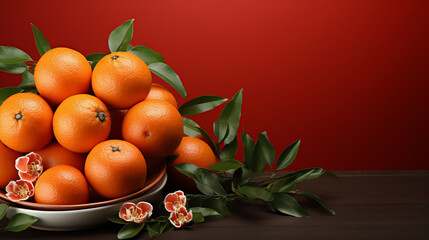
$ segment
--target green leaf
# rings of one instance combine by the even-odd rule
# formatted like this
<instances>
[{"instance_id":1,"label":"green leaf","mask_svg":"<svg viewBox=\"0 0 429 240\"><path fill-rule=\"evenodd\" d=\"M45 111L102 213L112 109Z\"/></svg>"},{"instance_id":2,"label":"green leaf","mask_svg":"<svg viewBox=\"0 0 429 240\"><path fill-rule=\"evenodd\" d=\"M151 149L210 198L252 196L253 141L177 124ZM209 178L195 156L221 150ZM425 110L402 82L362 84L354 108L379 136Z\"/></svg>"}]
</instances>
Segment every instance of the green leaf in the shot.
<instances>
[{"instance_id":1,"label":"green leaf","mask_svg":"<svg viewBox=\"0 0 429 240\"><path fill-rule=\"evenodd\" d=\"M95 54L90 54L84 57L90 62L90 64L92 69L94 69L97 63L105 56L109 54L110 53L93 53Z\"/></svg>"},{"instance_id":2,"label":"green leaf","mask_svg":"<svg viewBox=\"0 0 429 240\"><path fill-rule=\"evenodd\" d=\"M237 136L233 141L228 144L225 144L221 151L219 155L221 161L225 161L227 160L234 159L237 151L238 149L238 145Z\"/></svg>"},{"instance_id":3,"label":"green leaf","mask_svg":"<svg viewBox=\"0 0 429 240\"><path fill-rule=\"evenodd\" d=\"M165 61L162 55L153 50L148 47L144 46L135 46L137 47L133 47L130 51L129 49L128 52L132 53L139 57L148 65L159 62L164 63L165 63Z\"/></svg>"},{"instance_id":4,"label":"green leaf","mask_svg":"<svg viewBox=\"0 0 429 240\"><path fill-rule=\"evenodd\" d=\"M241 115L242 99L242 93L243 89L240 89L234 96L225 106L220 115L218 122L221 123L223 122L228 124L229 133L225 140L226 145L227 144L233 141L237 134L239 124ZM219 134L220 136L225 135L222 133L225 133L227 129L225 128L223 124L219 124Z\"/></svg>"},{"instance_id":5,"label":"green leaf","mask_svg":"<svg viewBox=\"0 0 429 240\"><path fill-rule=\"evenodd\" d=\"M28 61L32 61L32 59L28 54L21 50L17 48L8 46L0 46L0 63L9 63L7 64L15 63L19 63Z\"/></svg>"},{"instance_id":6,"label":"green leaf","mask_svg":"<svg viewBox=\"0 0 429 240\"><path fill-rule=\"evenodd\" d=\"M27 65L26 67L25 63L21 62L22 63L14 63L10 64L4 63L0 63L0 71L1 71L14 74L20 74L26 71L27 69Z\"/></svg>"},{"instance_id":7,"label":"green leaf","mask_svg":"<svg viewBox=\"0 0 429 240\"><path fill-rule=\"evenodd\" d=\"M183 163L176 166L175 167L178 171L194 180L196 184L196 186L200 192L206 195L227 195L224 189L220 183L219 177L214 173L204 168L200 168L195 165L191 163Z\"/></svg>"},{"instance_id":8,"label":"green leaf","mask_svg":"<svg viewBox=\"0 0 429 240\"><path fill-rule=\"evenodd\" d=\"M44 53L45 53L51 49L49 43L45 37L36 26L31 23L31 24L33 31L34 38L36 46L41 57Z\"/></svg>"},{"instance_id":9,"label":"green leaf","mask_svg":"<svg viewBox=\"0 0 429 240\"><path fill-rule=\"evenodd\" d=\"M271 210L275 212L278 212L296 217L303 217L307 218L309 217L308 213L304 210L302 208L298 202L292 197L288 194L284 193L273 193L274 200L270 202L267 202Z\"/></svg>"},{"instance_id":10,"label":"green leaf","mask_svg":"<svg viewBox=\"0 0 429 240\"><path fill-rule=\"evenodd\" d=\"M5 229L5 231L14 232L19 232L24 230L31 226L31 225L37 221L38 221L38 219L32 216L26 214L20 213L16 214L10 219L10 220L8 224Z\"/></svg>"},{"instance_id":11,"label":"green leaf","mask_svg":"<svg viewBox=\"0 0 429 240\"><path fill-rule=\"evenodd\" d=\"M202 169L191 163L183 163L178 165L174 167L180 172L185 175L195 180L197 176L202 174Z\"/></svg>"},{"instance_id":12,"label":"green leaf","mask_svg":"<svg viewBox=\"0 0 429 240\"><path fill-rule=\"evenodd\" d=\"M237 187L245 184L249 182L253 176L253 172L249 169L245 167L241 167L234 171L233 177L232 179L233 185Z\"/></svg>"},{"instance_id":13,"label":"green leaf","mask_svg":"<svg viewBox=\"0 0 429 240\"><path fill-rule=\"evenodd\" d=\"M256 174L260 174L264 172L267 164L267 159L266 161L265 156L263 151L263 147L261 146L261 142L258 140L254 146L254 150L253 148L251 159L246 163L250 170L252 170L252 172Z\"/></svg>"},{"instance_id":14,"label":"green leaf","mask_svg":"<svg viewBox=\"0 0 429 240\"><path fill-rule=\"evenodd\" d=\"M310 192L301 191L297 192L297 193L306 197L313 200L319 204L333 215L335 215L335 211L328 205L324 202L322 198L315 194Z\"/></svg>"},{"instance_id":15,"label":"green leaf","mask_svg":"<svg viewBox=\"0 0 429 240\"><path fill-rule=\"evenodd\" d=\"M133 47L133 45L129 44L127 48L127 51L130 51Z\"/></svg>"},{"instance_id":16,"label":"green leaf","mask_svg":"<svg viewBox=\"0 0 429 240\"><path fill-rule=\"evenodd\" d=\"M243 163L240 162L236 160L224 160L226 161L218 162L217 162L209 166L208 169L218 170L221 171L225 171L233 169L235 169L239 168L243 166Z\"/></svg>"},{"instance_id":17,"label":"green leaf","mask_svg":"<svg viewBox=\"0 0 429 240\"><path fill-rule=\"evenodd\" d=\"M127 49L130 43L133 36L133 23L134 19L130 19L125 22L110 33L108 40L109 48L111 52L123 51L127 51Z\"/></svg>"},{"instance_id":18,"label":"green leaf","mask_svg":"<svg viewBox=\"0 0 429 240\"><path fill-rule=\"evenodd\" d=\"M213 109L225 102L229 100L228 99L217 96L211 95L205 95L203 96L197 97L185 103L179 108L179 112L183 115L186 116L190 116L199 114Z\"/></svg>"},{"instance_id":19,"label":"green leaf","mask_svg":"<svg viewBox=\"0 0 429 240\"><path fill-rule=\"evenodd\" d=\"M139 224L133 223L128 223L122 227L118 233L117 238L120 239L126 239L131 238L137 235L143 228L145 224L143 223Z\"/></svg>"},{"instance_id":20,"label":"green leaf","mask_svg":"<svg viewBox=\"0 0 429 240\"><path fill-rule=\"evenodd\" d=\"M17 86L20 88L35 88L34 77L34 75L28 71L26 71L21 74L22 78L22 82Z\"/></svg>"},{"instance_id":21,"label":"green leaf","mask_svg":"<svg viewBox=\"0 0 429 240\"><path fill-rule=\"evenodd\" d=\"M219 150L218 146L215 142L205 130L199 127L198 129L203 137L208 141L208 144L216 156L219 158Z\"/></svg>"},{"instance_id":22,"label":"green leaf","mask_svg":"<svg viewBox=\"0 0 429 240\"><path fill-rule=\"evenodd\" d=\"M312 168L308 169L304 169L291 174L289 174L282 178L272 183L271 190L273 192L288 192L294 189L295 185L300 182L307 180L311 180L319 177L323 175L325 171L323 169L319 168Z\"/></svg>"},{"instance_id":23,"label":"green leaf","mask_svg":"<svg viewBox=\"0 0 429 240\"><path fill-rule=\"evenodd\" d=\"M270 167L272 167L273 164L275 160L276 154L275 148L274 147L270 142L266 133L266 132L261 133L263 134L260 133L258 139L260 143L260 146L261 154Z\"/></svg>"},{"instance_id":24,"label":"green leaf","mask_svg":"<svg viewBox=\"0 0 429 240\"><path fill-rule=\"evenodd\" d=\"M126 221L117 216L110 216L106 218L111 222L118 224L120 224L124 225L130 223Z\"/></svg>"},{"instance_id":25,"label":"green leaf","mask_svg":"<svg viewBox=\"0 0 429 240\"><path fill-rule=\"evenodd\" d=\"M9 207L8 206L7 204L0 204L0 221L4 218L7 212Z\"/></svg>"},{"instance_id":26,"label":"green leaf","mask_svg":"<svg viewBox=\"0 0 429 240\"><path fill-rule=\"evenodd\" d=\"M161 235L162 233L170 231L174 229L174 226L168 221L170 220L158 220L154 222L148 222L146 226L148 232L150 237Z\"/></svg>"},{"instance_id":27,"label":"green leaf","mask_svg":"<svg viewBox=\"0 0 429 240\"><path fill-rule=\"evenodd\" d=\"M219 182L219 178L218 177L215 173L208 171L203 171L203 174L196 176L197 178L193 180L195 180L196 186L200 192L201 192L206 195L226 195L226 192L223 187Z\"/></svg>"},{"instance_id":28,"label":"green leaf","mask_svg":"<svg viewBox=\"0 0 429 240\"><path fill-rule=\"evenodd\" d=\"M201 134L199 130L200 126L197 123L190 119L183 117L182 116L182 120L184 128L184 134L191 137L196 137Z\"/></svg>"},{"instance_id":29,"label":"green leaf","mask_svg":"<svg viewBox=\"0 0 429 240\"><path fill-rule=\"evenodd\" d=\"M23 90L19 88L15 87L6 87L4 88L0 88L0 105L9 97L14 94L22 92Z\"/></svg>"},{"instance_id":30,"label":"green leaf","mask_svg":"<svg viewBox=\"0 0 429 240\"><path fill-rule=\"evenodd\" d=\"M203 214L199 212L197 212L191 209L192 211L192 222L196 223L200 223L204 222L205 219L204 218Z\"/></svg>"},{"instance_id":31,"label":"green leaf","mask_svg":"<svg viewBox=\"0 0 429 240\"><path fill-rule=\"evenodd\" d=\"M243 186L238 188L238 191L243 194L252 199L260 199L266 201L270 201L274 200L274 199L273 195L269 192L268 192L266 188L260 187L247 186Z\"/></svg>"},{"instance_id":32,"label":"green leaf","mask_svg":"<svg viewBox=\"0 0 429 240\"><path fill-rule=\"evenodd\" d=\"M243 162L247 167L249 162L252 156L255 143L252 139L246 132L243 128L243 133L241 139L243 144L243 148L244 156Z\"/></svg>"},{"instance_id":33,"label":"green leaf","mask_svg":"<svg viewBox=\"0 0 429 240\"><path fill-rule=\"evenodd\" d=\"M187 94L185 89L179 77L171 67L166 64L161 62L156 62L158 63L153 63L148 66L151 71L152 72L156 75L162 79L171 86L184 98L186 98Z\"/></svg>"},{"instance_id":34,"label":"green leaf","mask_svg":"<svg viewBox=\"0 0 429 240\"><path fill-rule=\"evenodd\" d=\"M293 162L297 155L300 144L300 139L299 139L284 149L277 161L276 168L276 170L281 170L287 167Z\"/></svg>"},{"instance_id":35,"label":"green leaf","mask_svg":"<svg viewBox=\"0 0 429 240\"><path fill-rule=\"evenodd\" d=\"M146 228L149 234L149 238L150 236L151 238L155 236L160 235L160 223L158 222L154 222L156 223L147 223L147 224Z\"/></svg>"},{"instance_id":36,"label":"green leaf","mask_svg":"<svg viewBox=\"0 0 429 240\"><path fill-rule=\"evenodd\" d=\"M216 120L213 124L214 131L217 138L219 142L219 144L225 141L225 140L228 136L229 132L229 126L227 122L221 121L216 122Z\"/></svg>"},{"instance_id":37,"label":"green leaf","mask_svg":"<svg viewBox=\"0 0 429 240\"><path fill-rule=\"evenodd\" d=\"M216 219L217 218L222 218L223 216L218 212L215 209L203 207L193 207L189 209L192 210L193 216L194 219L196 214L201 214L202 218L203 216L203 220L204 222L204 218Z\"/></svg>"},{"instance_id":38,"label":"green leaf","mask_svg":"<svg viewBox=\"0 0 429 240\"><path fill-rule=\"evenodd\" d=\"M211 209L215 210L221 217L225 217L229 215L229 211L226 205L226 200L219 199L214 196L209 196L197 195L194 197L190 197L186 200L188 200L188 207L191 209L198 207L204 208ZM217 215L207 215L207 218L218 218Z\"/></svg>"}]
</instances>

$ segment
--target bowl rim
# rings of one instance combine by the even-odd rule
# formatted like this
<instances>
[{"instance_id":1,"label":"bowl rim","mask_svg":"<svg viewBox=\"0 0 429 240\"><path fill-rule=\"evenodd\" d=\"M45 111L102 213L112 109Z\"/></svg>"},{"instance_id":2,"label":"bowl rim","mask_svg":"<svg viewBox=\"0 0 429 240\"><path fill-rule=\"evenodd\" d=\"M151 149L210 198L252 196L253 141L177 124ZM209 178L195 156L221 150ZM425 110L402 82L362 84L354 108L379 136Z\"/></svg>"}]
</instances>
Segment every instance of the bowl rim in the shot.
<instances>
[{"instance_id":1,"label":"bowl rim","mask_svg":"<svg viewBox=\"0 0 429 240\"><path fill-rule=\"evenodd\" d=\"M53 211L64 210L74 210L91 208L104 206L117 203L126 201L141 195L148 191L158 183L164 176L166 172L167 166L166 164L163 164L159 172L157 172L155 176L145 183L145 186L141 189L135 192L122 197L96 202L86 203L82 204L62 205L55 205L38 203L26 201L13 202L9 200L4 191L0 190L0 198L7 202L12 206L20 207L25 207L30 209L43 210Z\"/></svg>"},{"instance_id":2,"label":"bowl rim","mask_svg":"<svg viewBox=\"0 0 429 240\"><path fill-rule=\"evenodd\" d=\"M123 202L119 202L106 205L88 208L77 209L55 210L46 210L38 209L24 208L20 206L11 206L11 208L28 212L29 213L57 214L58 213L78 213L92 211L97 211L103 209L109 208L115 205L122 204L128 201L132 201L137 198L142 197L142 195L147 196L145 195L150 196L151 194L155 194L159 191L162 191L162 189L165 185L167 181L167 173L165 173L162 177L160 181L157 182L155 186L145 193Z\"/></svg>"}]
</instances>

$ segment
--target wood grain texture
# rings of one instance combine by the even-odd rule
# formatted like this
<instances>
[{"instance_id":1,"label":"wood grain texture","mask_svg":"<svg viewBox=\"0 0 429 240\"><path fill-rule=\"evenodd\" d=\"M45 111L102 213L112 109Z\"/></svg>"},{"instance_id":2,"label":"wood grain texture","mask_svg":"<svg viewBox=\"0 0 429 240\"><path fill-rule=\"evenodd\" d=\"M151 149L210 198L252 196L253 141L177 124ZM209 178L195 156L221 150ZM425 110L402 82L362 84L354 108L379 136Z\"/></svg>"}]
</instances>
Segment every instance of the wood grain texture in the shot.
<instances>
[{"instance_id":1,"label":"wood grain texture","mask_svg":"<svg viewBox=\"0 0 429 240\"><path fill-rule=\"evenodd\" d=\"M336 216L331 216L312 202L302 199L302 205L312 216L308 219L296 218L270 213L264 203L246 204L234 204L230 206L232 216L219 220L212 221L197 225L192 229L176 231L167 233L156 239L198 239L205 238L203 240L218 239L418 239L429 235L429 171L336 171L340 179L325 177L301 184L298 188L318 194L336 210ZM48 232L33 230L29 230L19 233L0 233L1 239L81 239L116 239L116 234L119 229L118 226L109 224L100 228L75 232ZM142 234L136 239L149 239L148 234Z\"/></svg>"}]
</instances>

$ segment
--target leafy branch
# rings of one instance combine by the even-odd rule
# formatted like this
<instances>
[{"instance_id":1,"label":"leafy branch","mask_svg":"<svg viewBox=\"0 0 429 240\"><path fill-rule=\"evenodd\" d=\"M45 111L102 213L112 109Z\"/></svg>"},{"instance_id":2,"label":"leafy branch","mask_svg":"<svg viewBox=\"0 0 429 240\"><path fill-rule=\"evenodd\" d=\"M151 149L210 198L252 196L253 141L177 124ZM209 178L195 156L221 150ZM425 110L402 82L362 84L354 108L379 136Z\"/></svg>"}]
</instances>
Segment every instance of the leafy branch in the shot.
<instances>
[{"instance_id":1,"label":"leafy branch","mask_svg":"<svg viewBox=\"0 0 429 240\"><path fill-rule=\"evenodd\" d=\"M190 201L190 207L204 208L206 212L215 212L222 217L228 215L227 203L236 200L249 202L260 200L265 201L271 211L298 217L310 217L307 213L293 196L301 195L318 203L333 215L336 213L316 194L299 190L295 187L300 182L314 179L328 173L321 168L312 168L300 170L286 175L279 176L278 172L288 167L296 159L301 140L297 140L285 148L277 159L275 148L271 143L266 132L259 133L255 142L244 130L241 139L243 146L244 158L242 162L235 159L238 148L238 141L237 132L241 115L242 97L242 88L224 107L218 120L213 125L213 129L216 139L212 139L208 133L192 120L183 117L185 135L194 136L203 135L220 161L205 169L190 163L183 163L176 166L177 170L193 180L201 194L189 195ZM196 100L192 100L180 107L188 112L193 112L188 110ZM210 99L214 102L225 100L213 97L202 97L198 99ZM266 177L265 170L268 166L272 171L271 176ZM197 109L205 104L195 104Z\"/></svg>"}]
</instances>

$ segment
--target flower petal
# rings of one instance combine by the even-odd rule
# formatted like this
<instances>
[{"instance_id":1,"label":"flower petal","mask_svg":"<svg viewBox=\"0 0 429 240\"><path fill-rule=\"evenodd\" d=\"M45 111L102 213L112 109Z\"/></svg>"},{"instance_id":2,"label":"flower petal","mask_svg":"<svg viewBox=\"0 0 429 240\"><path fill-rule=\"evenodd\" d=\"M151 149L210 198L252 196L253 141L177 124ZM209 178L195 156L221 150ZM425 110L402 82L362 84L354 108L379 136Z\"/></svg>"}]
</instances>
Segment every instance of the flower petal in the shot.
<instances>
[{"instance_id":1,"label":"flower petal","mask_svg":"<svg viewBox=\"0 0 429 240\"><path fill-rule=\"evenodd\" d=\"M13 192L15 188L17 185L15 181L10 181L6 187L6 189L5 187L6 192Z\"/></svg>"},{"instance_id":2,"label":"flower petal","mask_svg":"<svg viewBox=\"0 0 429 240\"><path fill-rule=\"evenodd\" d=\"M136 206L134 203L130 202L125 202L121 207L119 213L119 217L124 220L127 221L132 221L131 217L133 216L129 215L127 210L128 210L133 207L137 207Z\"/></svg>"},{"instance_id":3,"label":"flower petal","mask_svg":"<svg viewBox=\"0 0 429 240\"><path fill-rule=\"evenodd\" d=\"M169 222L170 220L171 224L177 228L180 228L182 225L183 224L179 222L181 221L178 221L177 213L175 212L171 212L169 218Z\"/></svg>"},{"instance_id":4,"label":"flower petal","mask_svg":"<svg viewBox=\"0 0 429 240\"><path fill-rule=\"evenodd\" d=\"M165 197L164 201L165 209L170 212L176 211L175 210L174 206L175 202L179 201L179 196L177 194L173 193L170 193Z\"/></svg>"},{"instance_id":5,"label":"flower petal","mask_svg":"<svg viewBox=\"0 0 429 240\"><path fill-rule=\"evenodd\" d=\"M178 213L184 215L182 216L187 216L188 214L188 213L185 207L182 207L178 209L177 212Z\"/></svg>"},{"instance_id":6,"label":"flower petal","mask_svg":"<svg viewBox=\"0 0 429 240\"><path fill-rule=\"evenodd\" d=\"M192 219L193 218L192 211L191 209L185 217L185 222L189 223Z\"/></svg>"},{"instance_id":7,"label":"flower petal","mask_svg":"<svg viewBox=\"0 0 429 240\"><path fill-rule=\"evenodd\" d=\"M139 208L142 209L143 213L147 213L149 218L152 215L153 207L150 203L143 201L142 201L137 204L138 209Z\"/></svg>"},{"instance_id":8,"label":"flower petal","mask_svg":"<svg viewBox=\"0 0 429 240\"><path fill-rule=\"evenodd\" d=\"M30 158L26 156L21 156L23 157L18 157L15 161L15 167L18 171L23 172L27 172L27 167L30 160Z\"/></svg>"},{"instance_id":9,"label":"flower petal","mask_svg":"<svg viewBox=\"0 0 429 240\"><path fill-rule=\"evenodd\" d=\"M139 216L134 219L134 222L137 223L141 223L145 221L148 216L148 213L141 213L143 214L139 214Z\"/></svg>"},{"instance_id":10,"label":"flower petal","mask_svg":"<svg viewBox=\"0 0 429 240\"><path fill-rule=\"evenodd\" d=\"M28 174L27 172L23 172L19 171L18 174L20 178L20 179L32 182L35 182L37 180L38 176L36 175Z\"/></svg>"},{"instance_id":11,"label":"flower petal","mask_svg":"<svg viewBox=\"0 0 429 240\"><path fill-rule=\"evenodd\" d=\"M13 192L10 192L5 195L11 200L11 201L16 202L23 200L26 200L30 197L28 196L25 198L23 198L19 195Z\"/></svg>"},{"instance_id":12,"label":"flower petal","mask_svg":"<svg viewBox=\"0 0 429 240\"><path fill-rule=\"evenodd\" d=\"M186 197L183 191L179 190L175 192L178 196L180 200L181 201L183 206L186 206Z\"/></svg>"}]
</instances>

